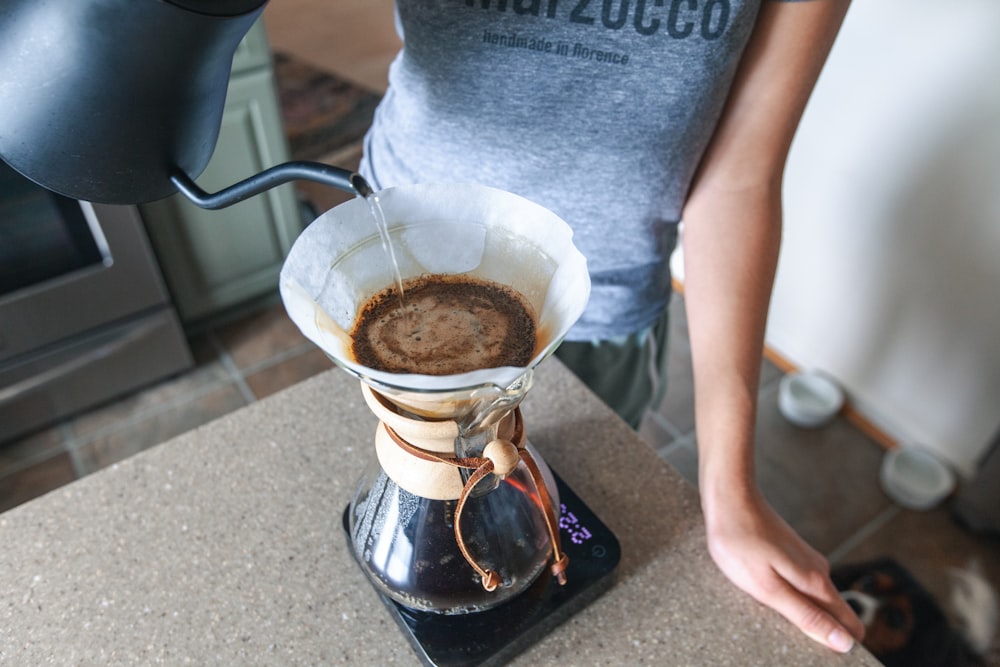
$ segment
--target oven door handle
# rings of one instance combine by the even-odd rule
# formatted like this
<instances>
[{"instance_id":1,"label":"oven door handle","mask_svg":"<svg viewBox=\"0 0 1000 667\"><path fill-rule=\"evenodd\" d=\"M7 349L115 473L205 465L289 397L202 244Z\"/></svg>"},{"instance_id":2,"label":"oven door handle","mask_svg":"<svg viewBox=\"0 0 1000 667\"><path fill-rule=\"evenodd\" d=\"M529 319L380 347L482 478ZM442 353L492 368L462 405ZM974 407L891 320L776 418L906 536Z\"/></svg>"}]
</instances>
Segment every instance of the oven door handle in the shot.
<instances>
[{"instance_id":1,"label":"oven door handle","mask_svg":"<svg viewBox=\"0 0 1000 667\"><path fill-rule=\"evenodd\" d=\"M156 322L145 322L131 329L126 333L68 360L0 390L0 406L15 402L27 395L43 390L50 385L94 363L113 355L149 334L158 326Z\"/></svg>"}]
</instances>

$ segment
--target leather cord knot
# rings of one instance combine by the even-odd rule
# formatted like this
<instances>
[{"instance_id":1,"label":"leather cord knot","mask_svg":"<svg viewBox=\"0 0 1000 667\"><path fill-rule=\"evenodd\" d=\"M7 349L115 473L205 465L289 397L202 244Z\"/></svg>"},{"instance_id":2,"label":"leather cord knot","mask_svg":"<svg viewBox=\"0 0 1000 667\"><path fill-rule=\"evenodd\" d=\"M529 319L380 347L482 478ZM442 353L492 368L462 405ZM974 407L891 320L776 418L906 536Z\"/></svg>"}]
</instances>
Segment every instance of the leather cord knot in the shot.
<instances>
[{"instance_id":1,"label":"leather cord knot","mask_svg":"<svg viewBox=\"0 0 1000 667\"><path fill-rule=\"evenodd\" d=\"M467 548L461 529L461 521L466 502L478 483L491 473L498 475L501 479L513 472L519 462L524 462L538 494L540 509L545 520L552 551L552 572L561 586L566 584L566 571L569 560L561 548L558 521L547 486L536 461L526 448L526 440L520 408L514 408L515 425L511 440L498 439L490 442L484 449L482 457L448 457L415 446L405 440L387 424L383 424L390 438L407 453L422 460L440 463L473 471L465 483L457 502L454 518L454 530L457 546L468 564L480 575L483 588L490 593L502 583L498 572L481 567Z\"/></svg>"}]
</instances>

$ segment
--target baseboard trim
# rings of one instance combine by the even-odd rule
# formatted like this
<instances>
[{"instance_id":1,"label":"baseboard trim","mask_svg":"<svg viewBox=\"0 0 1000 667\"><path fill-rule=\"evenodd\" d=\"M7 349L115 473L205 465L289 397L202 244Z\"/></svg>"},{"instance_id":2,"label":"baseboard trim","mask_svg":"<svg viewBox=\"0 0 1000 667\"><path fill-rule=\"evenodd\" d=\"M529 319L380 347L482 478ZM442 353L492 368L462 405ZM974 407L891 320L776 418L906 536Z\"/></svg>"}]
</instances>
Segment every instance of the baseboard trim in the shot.
<instances>
[{"instance_id":1,"label":"baseboard trim","mask_svg":"<svg viewBox=\"0 0 1000 667\"><path fill-rule=\"evenodd\" d=\"M839 415L869 438L887 450L895 448L900 445L897 440L854 407L848 397ZM798 372L800 368L774 349L765 344L763 352L764 357L784 373ZM684 293L684 283L672 277L672 287L675 292L683 297Z\"/></svg>"},{"instance_id":2,"label":"baseboard trim","mask_svg":"<svg viewBox=\"0 0 1000 667\"><path fill-rule=\"evenodd\" d=\"M846 420L860 431L885 449L892 449L898 446L898 441L853 406L848 398L839 414ZM798 366L770 347L765 345L763 356L777 367L784 373L799 372Z\"/></svg>"}]
</instances>

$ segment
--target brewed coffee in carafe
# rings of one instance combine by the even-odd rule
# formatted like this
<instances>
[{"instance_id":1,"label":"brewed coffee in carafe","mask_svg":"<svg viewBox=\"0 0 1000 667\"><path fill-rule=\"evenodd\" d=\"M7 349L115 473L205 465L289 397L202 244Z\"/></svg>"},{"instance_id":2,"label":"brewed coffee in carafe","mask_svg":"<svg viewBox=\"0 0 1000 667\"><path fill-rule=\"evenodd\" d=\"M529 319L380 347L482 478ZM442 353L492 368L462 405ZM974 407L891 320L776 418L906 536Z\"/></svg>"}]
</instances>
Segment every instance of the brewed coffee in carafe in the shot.
<instances>
[{"instance_id":1,"label":"brewed coffee in carafe","mask_svg":"<svg viewBox=\"0 0 1000 667\"><path fill-rule=\"evenodd\" d=\"M445 614L462 614L491 608L524 591L547 567L558 580L565 576L566 559L559 545L558 502L548 466L529 443L519 406L530 388L535 367L552 352L582 312L590 290L585 260L572 244L570 228L550 211L509 193L477 186L422 185L391 188L378 193L395 261L405 285L440 283L461 286L453 312L458 351L474 351L472 366L436 366L446 348L439 334L427 340L432 350L417 365L385 366L355 350L359 318L392 291L394 282L382 242L369 217L368 202L354 199L326 213L303 232L286 260L281 279L282 297L293 321L342 368L360 378L366 405L378 416L373 461L360 482L348 510L350 539L358 563L377 589L408 608ZM482 290L465 288L491 285L523 302L531 321L531 340L525 341L523 323L501 317L504 336L491 330ZM419 318L395 322L404 339L427 335ZM402 312L434 299L413 288L413 301ZM506 355L520 346L522 357Z\"/></svg>"}]
</instances>

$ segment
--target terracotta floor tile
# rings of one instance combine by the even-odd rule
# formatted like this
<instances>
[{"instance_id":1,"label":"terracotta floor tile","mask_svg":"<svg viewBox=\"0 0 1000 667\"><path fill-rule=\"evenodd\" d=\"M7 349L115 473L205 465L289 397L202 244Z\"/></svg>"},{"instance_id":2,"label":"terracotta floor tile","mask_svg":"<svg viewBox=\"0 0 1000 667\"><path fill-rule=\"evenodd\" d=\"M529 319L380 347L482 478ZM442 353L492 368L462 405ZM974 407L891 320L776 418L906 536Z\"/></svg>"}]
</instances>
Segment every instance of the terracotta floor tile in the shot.
<instances>
[{"instance_id":1,"label":"terracotta floor tile","mask_svg":"<svg viewBox=\"0 0 1000 667\"><path fill-rule=\"evenodd\" d=\"M15 441L0 445L0 479L12 471L24 468L33 463L53 456L63 450L63 442L64 438L59 427L53 427Z\"/></svg>"},{"instance_id":2,"label":"terracotta floor tile","mask_svg":"<svg viewBox=\"0 0 1000 667\"><path fill-rule=\"evenodd\" d=\"M78 454L81 465L86 473L90 473L142 451L224 415L246 405L245 398L234 384L225 384L162 411L140 418L119 423L116 427L79 447Z\"/></svg>"},{"instance_id":3,"label":"terracotta floor tile","mask_svg":"<svg viewBox=\"0 0 1000 667\"><path fill-rule=\"evenodd\" d=\"M877 480L884 450L840 418L820 429L802 429L787 422L776 406L776 390L762 397L757 419L758 482L775 509L812 545L825 553L830 552L890 505L888 498L882 493Z\"/></svg>"},{"instance_id":4,"label":"terracotta floor tile","mask_svg":"<svg viewBox=\"0 0 1000 667\"><path fill-rule=\"evenodd\" d=\"M684 298L678 294L674 294L671 301L670 310L669 352L667 374L667 391L663 402L657 410L658 414L668 421L678 432L685 434L693 432L695 425L694 388L691 349ZM778 381L782 375L782 371L767 359L763 359L760 378L760 387L767 387Z\"/></svg>"},{"instance_id":5,"label":"terracotta floor tile","mask_svg":"<svg viewBox=\"0 0 1000 667\"><path fill-rule=\"evenodd\" d=\"M277 303L216 330L216 335L238 369L245 369L268 360L276 355L304 345L309 342L290 319L282 305Z\"/></svg>"},{"instance_id":6,"label":"terracotta floor tile","mask_svg":"<svg viewBox=\"0 0 1000 667\"><path fill-rule=\"evenodd\" d=\"M889 507L891 503L878 486L877 477L883 450L843 420L837 420L822 429L806 430L791 425L780 415L775 403L775 389L762 393L757 420L755 461L758 483L763 494L779 514L808 542L822 552L829 553L851 537L859 529ZM697 480L697 444L692 443L684 449L669 448L665 458L690 479Z\"/></svg>"},{"instance_id":7,"label":"terracotta floor tile","mask_svg":"<svg viewBox=\"0 0 1000 667\"><path fill-rule=\"evenodd\" d=\"M661 453L676 441L680 435L673 426L667 423L657 414L650 412L644 418L640 425L638 432L639 436L649 444L656 450Z\"/></svg>"},{"instance_id":8,"label":"terracotta floor tile","mask_svg":"<svg viewBox=\"0 0 1000 667\"><path fill-rule=\"evenodd\" d=\"M698 459L697 452L693 444L685 442L679 442L665 449L660 455L669 463L689 482L696 487L698 486Z\"/></svg>"},{"instance_id":9,"label":"terracotta floor tile","mask_svg":"<svg viewBox=\"0 0 1000 667\"><path fill-rule=\"evenodd\" d=\"M210 386L230 381L230 377L206 339L200 338L191 344L196 367L182 375L162 381L121 400L80 415L70 422L75 438L84 440L98 432L137 415L160 412L192 395L200 393Z\"/></svg>"},{"instance_id":10,"label":"terracotta floor tile","mask_svg":"<svg viewBox=\"0 0 1000 667\"><path fill-rule=\"evenodd\" d=\"M657 410L658 414L665 419L680 433L689 433L694 430L694 402L693 377L690 342L688 334L686 313L683 298L674 293L670 306L670 327L668 340L667 387L665 398Z\"/></svg>"},{"instance_id":11,"label":"terracotta floor tile","mask_svg":"<svg viewBox=\"0 0 1000 667\"><path fill-rule=\"evenodd\" d=\"M769 360L763 357L762 362L760 380L760 388L766 388L780 381L781 377L783 376L783 372Z\"/></svg>"},{"instance_id":12,"label":"terracotta floor tile","mask_svg":"<svg viewBox=\"0 0 1000 667\"><path fill-rule=\"evenodd\" d=\"M9 475L0 478L0 513L73 481L76 477L70 456L66 453L59 454Z\"/></svg>"},{"instance_id":13,"label":"terracotta floor tile","mask_svg":"<svg viewBox=\"0 0 1000 667\"><path fill-rule=\"evenodd\" d=\"M298 383L321 372L328 370L334 366L333 362L318 348L312 348L300 354L247 376L245 381L257 399L261 399Z\"/></svg>"}]
</instances>

